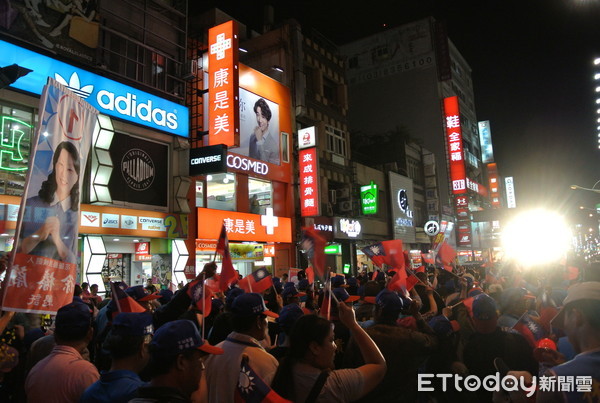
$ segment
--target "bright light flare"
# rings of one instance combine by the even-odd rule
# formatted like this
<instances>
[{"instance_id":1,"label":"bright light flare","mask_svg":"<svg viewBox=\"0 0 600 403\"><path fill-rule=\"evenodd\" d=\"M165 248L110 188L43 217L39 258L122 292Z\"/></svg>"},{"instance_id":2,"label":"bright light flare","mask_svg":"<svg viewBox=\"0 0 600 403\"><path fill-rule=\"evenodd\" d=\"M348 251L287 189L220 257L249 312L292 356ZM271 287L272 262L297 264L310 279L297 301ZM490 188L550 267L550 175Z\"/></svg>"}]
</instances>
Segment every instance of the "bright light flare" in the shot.
<instances>
[{"instance_id":1,"label":"bright light flare","mask_svg":"<svg viewBox=\"0 0 600 403\"><path fill-rule=\"evenodd\" d=\"M507 256L514 259L525 266L539 265L553 262L563 257L569 247L571 240L571 233L562 216L550 211L539 209L520 213L507 224L502 234L502 241Z\"/></svg>"}]
</instances>

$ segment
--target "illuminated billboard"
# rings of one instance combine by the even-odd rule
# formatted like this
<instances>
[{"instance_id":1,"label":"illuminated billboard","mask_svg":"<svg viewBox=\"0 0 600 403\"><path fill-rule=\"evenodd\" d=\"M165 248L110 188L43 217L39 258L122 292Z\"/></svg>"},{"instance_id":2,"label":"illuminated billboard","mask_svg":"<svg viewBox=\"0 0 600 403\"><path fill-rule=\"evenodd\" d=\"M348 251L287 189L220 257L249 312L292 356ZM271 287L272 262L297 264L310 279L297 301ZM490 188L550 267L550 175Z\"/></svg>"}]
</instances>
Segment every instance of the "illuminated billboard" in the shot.
<instances>
[{"instance_id":1,"label":"illuminated billboard","mask_svg":"<svg viewBox=\"0 0 600 403\"><path fill-rule=\"evenodd\" d=\"M461 126L458 100L457 96L444 98L444 106L447 150L450 172L450 176L453 194L459 194L466 193L467 189L466 182L466 174L463 149L462 133Z\"/></svg>"},{"instance_id":2,"label":"illuminated billboard","mask_svg":"<svg viewBox=\"0 0 600 403\"><path fill-rule=\"evenodd\" d=\"M320 211L319 185L318 164L318 156L316 147L300 150L299 151L299 172L300 186L299 190L300 196L300 208L302 217L318 216Z\"/></svg>"},{"instance_id":3,"label":"illuminated billboard","mask_svg":"<svg viewBox=\"0 0 600 403\"><path fill-rule=\"evenodd\" d=\"M487 164L489 186L490 192L489 191L490 198L490 202L493 208L498 208L501 206L500 197L500 188L499 177L496 163Z\"/></svg>"},{"instance_id":4,"label":"illuminated billboard","mask_svg":"<svg viewBox=\"0 0 600 403\"><path fill-rule=\"evenodd\" d=\"M507 208L516 208L516 201L513 177L506 177L505 180L506 191L507 203Z\"/></svg>"},{"instance_id":5,"label":"illuminated billboard","mask_svg":"<svg viewBox=\"0 0 600 403\"><path fill-rule=\"evenodd\" d=\"M365 215L376 214L378 210L378 186L372 180L369 185L361 186L360 190L361 192L361 199L362 213Z\"/></svg>"},{"instance_id":6,"label":"illuminated billboard","mask_svg":"<svg viewBox=\"0 0 600 403\"><path fill-rule=\"evenodd\" d=\"M268 99L268 96L260 96L244 89L240 88L239 92L240 100L239 120L240 134L240 147L230 150L236 153L247 156L251 158L273 164L280 165L281 161L280 154L280 113L278 104Z\"/></svg>"},{"instance_id":7,"label":"illuminated billboard","mask_svg":"<svg viewBox=\"0 0 600 403\"><path fill-rule=\"evenodd\" d=\"M390 202L392 206L393 224L393 235L394 239L399 239L406 243L414 243L416 235L415 225L413 215L414 198L413 191L413 180L409 178L390 171L389 175L390 183Z\"/></svg>"},{"instance_id":8,"label":"illuminated billboard","mask_svg":"<svg viewBox=\"0 0 600 403\"><path fill-rule=\"evenodd\" d=\"M234 21L229 21L209 29L209 44L208 48L209 70L208 89L209 145L224 144L230 147L239 146L239 50L238 24Z\"/></svg>"},{"instance_id":9,"label":"illuminated billboard","mask_svg":"<svg viewBox=\"0 0 600 403\"><path fill-rule=\"evenodd\" d=\"M490 121L479 121L478 124L478 129L479 133L481 150L482 158L482 162L485 164L489 163L494 162L493 149L491 135Z\"/></svg>"}]
</instances>

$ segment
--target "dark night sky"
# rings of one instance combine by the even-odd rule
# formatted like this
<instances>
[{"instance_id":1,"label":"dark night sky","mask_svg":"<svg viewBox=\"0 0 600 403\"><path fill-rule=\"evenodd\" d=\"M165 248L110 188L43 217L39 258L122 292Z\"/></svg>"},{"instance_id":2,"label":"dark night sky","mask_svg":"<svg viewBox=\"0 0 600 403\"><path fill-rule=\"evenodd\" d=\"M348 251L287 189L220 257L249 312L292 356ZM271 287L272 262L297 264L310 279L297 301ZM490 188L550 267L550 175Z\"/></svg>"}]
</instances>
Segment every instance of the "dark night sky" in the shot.
<instances>
[{"instance_id":1,"label":"dark night sky","mask_svg":"<svg viewBox=\"0 0 600 403\"><path fill-rule=\"evenodd\" d=\"M594 102L593 58L600 55L600 0L481 0L477 1L455 0L391 0L370 2L321 0L317 1L275 1L275 20L294 17L302 23L313 27L336 43L341 44L384 30L385 26L392 27L430 15L446 22L449 36L472 68L477 118L491 121L495 158L502 176L514 176L517 188L517 206L522 207L545 206L562 209L584 204L591 206L600 202L600 194L570 190L568 185L575 184L590 188L600 177L600 153L597 140L596 106ZM237 2L213 1L215 5L239 20L257 29L262 18L262 2L247 2L253 5L241 5Z\"/></svg>"}]
</instances>

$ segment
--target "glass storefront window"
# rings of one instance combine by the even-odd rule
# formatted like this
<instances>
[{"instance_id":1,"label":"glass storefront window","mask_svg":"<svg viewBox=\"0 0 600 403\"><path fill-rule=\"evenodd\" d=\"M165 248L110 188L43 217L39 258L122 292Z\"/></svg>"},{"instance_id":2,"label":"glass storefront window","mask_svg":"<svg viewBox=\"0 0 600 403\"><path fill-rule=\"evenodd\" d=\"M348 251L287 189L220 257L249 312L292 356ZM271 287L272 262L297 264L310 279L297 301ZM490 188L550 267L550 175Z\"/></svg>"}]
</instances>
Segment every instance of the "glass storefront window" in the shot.
<instances>
[{"instance_id":1,"label":"glass storefront window","mask_svg":"<svg viewBox=\"0 0 600 403\"><path fill-rule=\"evenodd\" d=\"M248 178L249 200L250 205L249 210L252 214L265 214L267 207L272 207L272 182Z\"/></svg>"},{"instance_id":2,"label":"glass storefront window","mask_svg":"<svg viewBox=\"0 0 600 403\"><path fill-rule=\"evenodd\" d=\"M207 201L207 207L213 209L232 211L236 211L235 198L235 174L231 173L221 173L217 174L207 175L206 183Z\"/></svg>"},{"instance_id":3,"label":"glass storefront window","mask_svg":"<svg viewBox=\"0 0 600 403\"><path fill-rule=\"evenodd\" d=\"M196 203L196 207L204 207L204 185L202 181L196 181L195 184L195 190L196 198L195 196Z\"/></svg>"},{"instance_id":4,"label":"glass storefront window","mask_svg":"<svg viewBox=\"0 0 600 403\"><path fill-rule=\"evenodd\" d=\"M35 123L35 118L33 113L33 109L26 110L20 107L18 108L2 103L0 106L0 128L2 136L2 140L0 147L2 151L0 161L0 194L23 196L25 178L27 171L31 144Z\"/></svg>"}]
</instances>

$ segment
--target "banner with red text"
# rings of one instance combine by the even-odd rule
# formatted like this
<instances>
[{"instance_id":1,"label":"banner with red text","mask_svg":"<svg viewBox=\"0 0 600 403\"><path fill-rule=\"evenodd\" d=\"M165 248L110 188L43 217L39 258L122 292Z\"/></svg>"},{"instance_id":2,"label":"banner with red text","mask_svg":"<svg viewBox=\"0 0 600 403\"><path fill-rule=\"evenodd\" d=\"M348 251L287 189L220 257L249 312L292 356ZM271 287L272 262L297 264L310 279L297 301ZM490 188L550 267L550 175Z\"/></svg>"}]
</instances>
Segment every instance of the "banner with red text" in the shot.
<instances>
[{"instance_id":1,"label":"banner with red text","mask_svg":"<svg viewBox=\"0 0 600 403\"><path fill-rule=\"evenodd\" d=\"M31 159L17 224L14 259L9 268L3 294L2 309L9 311L40 313L54 313L62 306L72 301L77 267L79 215L82 179L97 119L98 111L64 86L49 78L40 101L40 122L32 144Z\"/></svg>"}]
</instances>

